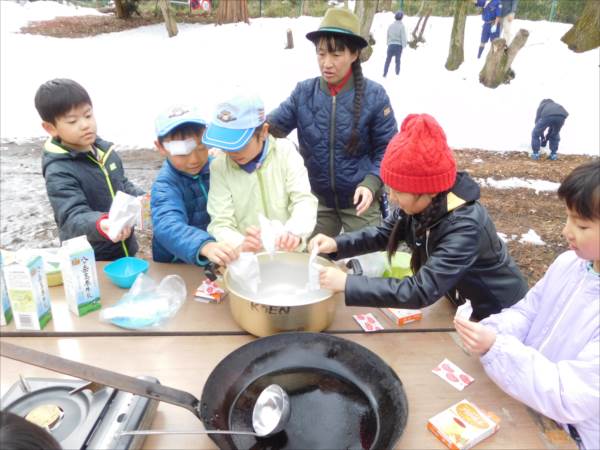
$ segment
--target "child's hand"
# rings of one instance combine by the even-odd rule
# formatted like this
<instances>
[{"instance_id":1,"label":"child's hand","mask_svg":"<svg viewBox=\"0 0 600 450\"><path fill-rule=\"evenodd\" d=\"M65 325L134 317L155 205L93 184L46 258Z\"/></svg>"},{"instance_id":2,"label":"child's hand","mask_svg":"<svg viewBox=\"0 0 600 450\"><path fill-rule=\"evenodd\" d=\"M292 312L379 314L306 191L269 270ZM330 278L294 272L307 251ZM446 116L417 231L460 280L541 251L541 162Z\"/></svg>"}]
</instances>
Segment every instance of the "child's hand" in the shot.
<instances>
[{"instance_id":1,"label":"child's hand","mask_svg":"<svg viewBox=\"0 0 600 450\"><path fill-rule=\"evenodd\" d=\"M132 226L125 226L121 231L114 239L110 239L113 243L117 243L121 241L125 240L129 238L133 230ZM100 227L104 234L108 237L109 226L108 217L99 222Z\"/></svg>"},{"instance_id":2,"label":"child's hand","mask_svg":"<svg viewBox=\"0 0 600 450\"><path fill-rule=\"evenodd\" d=\"M308 250L311 251L316 245L318 248L318 252L326 254L332 253L337 251L337 245L334 239L330 237L323 234L318 234L312 239L311 239L308 245Z\"/></svg>"},{"instance_id":3,"label":"child's hand","mask_svg":"<svg viewBox=\"0 0 600 450\"><path fill-rule=\"evenodd\" d=\"M371 205L373 201L373 193L368 188L363 186L358 186L354 194L353 204L356 205L356 210L357 216L362 215Z\"/></svg>"},{"instance_id":4,"label":"child's hand","mask_svg":"<svg viewBox=\"0 0 600 450\"><path fill-rule=\"evenodd\" d=\"M286 251L294 251L299 245L301 241L301 238L289 232L287 232L277 237L275 242L276 248Z\"/></svg>"},{"instance_id":5,"label":"child's hand","mask_svg":"<svg viewBox=\"0 0 600 450\"><path fill-rule=\"evenodd\" d=\"M496 337L495 331L490 327L474 322L459 317L455 317L454 322L456 330L461 338L466 348L472 353L481 355L486 353L494 344Z\"/></svg>"},{"instance_id":6,"label":"child's hand","mask_svg":"<svg viewBox=\"0 0 600 450\"><path fill-rule=\"evenodd\" d=\"M212 262L221 266L225 266L234 261L239 257L239 251L228 244L223 242L209 242L202 247L200 254L208 259Z\"/></svg>"},{"instance_id":7,"label":"child's hand","mask_svg":"<svg viewBox=\"0 0 600 450\"><path fill-rule=\"evenodd\" d=\"M254 253L259 251L262 249L262 245L260 229L256 227L252 226L247 228L245 237L239 249L243 252L252 252Z\"/></svg>"},{"instance_id":8,"label":"child's hand","mask_svg":"<svg viewBox=\"0 0 600 450\"><path fill-rule=\"evenodd\" d=\"M320 287L324 289L328 289L334 292L343 292L345 289L347 274L341 270L337 268L331 267L321 267L319 275Z\"/></svg>"}]
</instances>

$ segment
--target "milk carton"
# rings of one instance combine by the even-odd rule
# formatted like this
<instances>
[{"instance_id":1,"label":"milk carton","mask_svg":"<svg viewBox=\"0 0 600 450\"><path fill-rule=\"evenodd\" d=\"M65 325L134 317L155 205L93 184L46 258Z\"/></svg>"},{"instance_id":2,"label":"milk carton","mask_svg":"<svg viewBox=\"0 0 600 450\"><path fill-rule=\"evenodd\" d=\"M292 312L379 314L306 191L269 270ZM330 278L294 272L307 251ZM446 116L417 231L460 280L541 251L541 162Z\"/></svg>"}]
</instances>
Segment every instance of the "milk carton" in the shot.
<instances>
[{"instance_id":1,"label":"milk carton","mask_svg":"<svg viewBox=\"0 0 600 450\"><path fill-rule=\"evenodd\" d=\"M71 311L77 316L81 316L100 308L100 297L98 280L96 268L95 257L93 249L87 240L86 236L79 236L79 237L64 241L59 251L60 264L67 302Z\"/></svg>"},{"instance_id":2,"label":"milk carton","mask_svg":"<svg viewBox=\"0 0 600 450\"><path fill-rule=\"evenodd\" d=\"M12 311L10 303L2 269L2 255L0 252L0 326L8 325L12 319Z\"/></svg>"},{"instance_id":3,"label":"milk carton","mask_svg":"<svg viewBox=\"0 0 600 450\"><path fill-rule=\"evenodd\" d=\"M6 260L3 269L4 277L16 328L22 330L42 330L51 319L50 298L42 258L38 256L33 256L18 252L10 261Z\"/></svg>"}]
</instances>

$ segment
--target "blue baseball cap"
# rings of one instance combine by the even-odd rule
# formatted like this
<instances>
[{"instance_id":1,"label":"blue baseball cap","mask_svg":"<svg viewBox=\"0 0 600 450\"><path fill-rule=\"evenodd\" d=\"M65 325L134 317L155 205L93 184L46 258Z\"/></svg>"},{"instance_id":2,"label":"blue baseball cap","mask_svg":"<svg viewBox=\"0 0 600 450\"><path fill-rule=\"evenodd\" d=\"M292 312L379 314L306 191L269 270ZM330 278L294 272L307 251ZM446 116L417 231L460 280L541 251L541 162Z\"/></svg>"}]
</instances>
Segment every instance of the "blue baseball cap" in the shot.
<instances>
[{"instance_id":1,"label":"blue baseball cap","mask_svg":"<svg viewBox=\"0 0 600 450\"><path fill-rule=\"evenodd\" d=\"M192 123L206 126L207 122L202 116L196 108L184 105L176 105L161 113L155 120L155 130L157 137L164 137L177 127L185 123Z\"/></svg>"},{"instance_id":2,"label":"blue baseball cap","mask_svg":"<svg viewBox=\"0 0 600 450\"><path fill-rule=\"evenodd\" d=\"M224 151L235 152L242 150L250 140L254 133L254 130L265 122L265 114L264 105L261 99L255 96L237 96L217 106L213 119L202 136L202 141L206 146L218 148Z\"/></svg>"}]
</instances>

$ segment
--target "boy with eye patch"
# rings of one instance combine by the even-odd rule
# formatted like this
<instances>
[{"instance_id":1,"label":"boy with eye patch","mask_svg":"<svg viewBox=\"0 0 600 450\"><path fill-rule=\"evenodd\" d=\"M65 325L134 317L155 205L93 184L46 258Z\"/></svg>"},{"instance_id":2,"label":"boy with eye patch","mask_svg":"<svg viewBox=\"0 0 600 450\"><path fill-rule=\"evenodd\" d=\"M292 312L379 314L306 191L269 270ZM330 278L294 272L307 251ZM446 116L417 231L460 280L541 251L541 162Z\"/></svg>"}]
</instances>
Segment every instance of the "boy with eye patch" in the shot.
<instances>
[{"instance_id":1,"label":"boy with eye patch","mask_svg":"<svg viewBox=\"0 0 600 450\"><path fill-rule=\"evenodd\" d=\"M166 158L152 187L151 198L151 209L153 228L152 252L154 260L160 262L180 262L202 266L210 261L220 265L226 265L239 257L237 251L226 243L219 243L206 231L211 219L207 211L207 205L210 175L209 168L210 161L208 149L200 142L207 124L196 109L188 106L175 106L161 113L155 120L156 139L155 144L158 152Z\"/></svg>"}]
</instances>

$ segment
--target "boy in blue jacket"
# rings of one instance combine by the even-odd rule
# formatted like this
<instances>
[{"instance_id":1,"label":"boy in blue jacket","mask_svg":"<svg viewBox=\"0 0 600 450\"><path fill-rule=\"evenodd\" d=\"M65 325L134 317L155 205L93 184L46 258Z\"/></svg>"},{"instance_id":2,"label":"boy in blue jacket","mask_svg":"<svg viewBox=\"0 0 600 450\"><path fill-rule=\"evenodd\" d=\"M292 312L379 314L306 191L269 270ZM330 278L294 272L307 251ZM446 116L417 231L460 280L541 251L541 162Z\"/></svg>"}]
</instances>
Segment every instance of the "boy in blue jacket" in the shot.
<instances>
[{"instance_id":1,"label":"boy in blue jacket","mask_svg":"<svg viewBox=\"0 0 600 450\"><path fill-rule=\"evenodd\" d=\"M183 106L176 106L160 114L155 121L155 126L157 138L155 142L158 152L166 158L152 187L151 198L151 209L153 228L152 252L154 261L165 262L184 262L189 264L204 265L210 260L220 265L226 265L237 258L236 250L225 243L217 243L206 230L211 218L207 211L207 204L209 184L209 160L208 149L200 142L207 124L194 108Z\"/></svg>"},{"instance_id":2,"label":"boy in blue jacket","mask_svg":"<svg viewBox=\"0 0 600 450\"><path fill-rule=\"evenodd\" d=\"M502 13L502 5L500 0L476 0L475 2L476 6L483 8L482 13L483 24L480 44L478 54L478 60L481 56L485 45L489 40L491 42L499 37L500 33L500 21Z\"/></svg>"}]
</instances>

